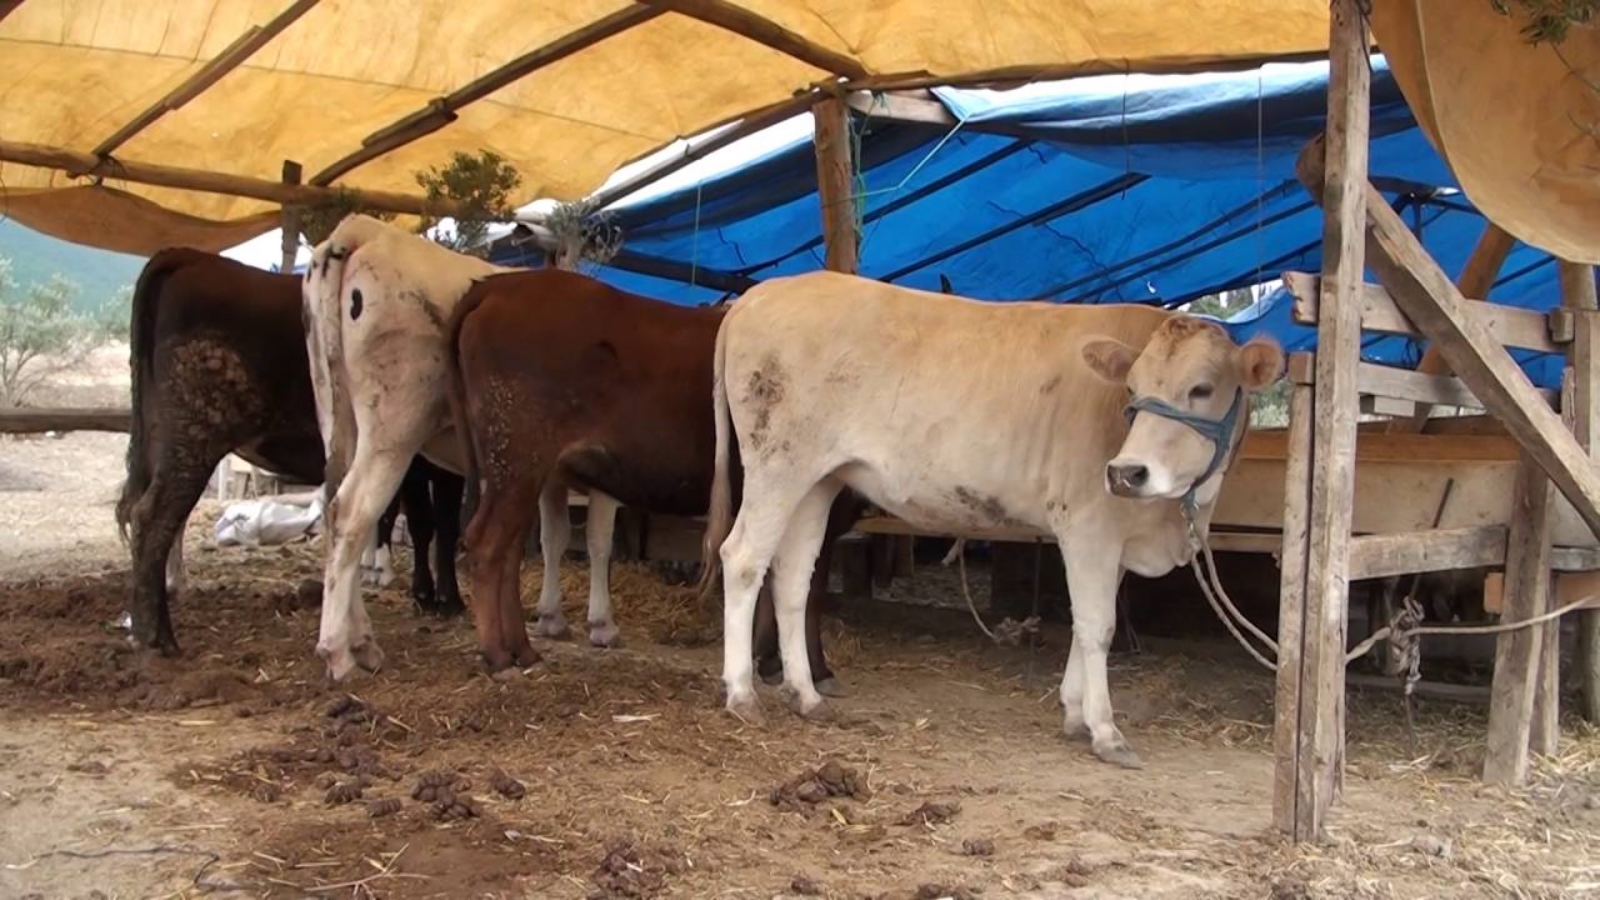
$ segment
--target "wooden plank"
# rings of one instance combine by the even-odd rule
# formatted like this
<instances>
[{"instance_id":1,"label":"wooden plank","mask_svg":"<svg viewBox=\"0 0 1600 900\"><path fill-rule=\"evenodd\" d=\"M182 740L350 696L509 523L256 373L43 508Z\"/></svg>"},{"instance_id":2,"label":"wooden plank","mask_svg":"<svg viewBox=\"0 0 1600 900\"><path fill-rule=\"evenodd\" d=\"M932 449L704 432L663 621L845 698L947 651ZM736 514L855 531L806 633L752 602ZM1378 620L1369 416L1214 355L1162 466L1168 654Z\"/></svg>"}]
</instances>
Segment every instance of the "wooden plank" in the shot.
<instances>
[{"instance_id":1,"label":"wooden plank","mask_svg":"<svg viewBox=\"0 0 1600 900\"><path fill-rule=\"evenodd\" d=\"M223 77L236 68L316 5L320 0L298 0L263 25L253 26L189 77L121 127L92 151L95 156L104 158L112 155L115 150L168 113L177 110L207 90Z\"/></svg>"},{"instance_id":2,"label":"wooden plank","mask_svg":"<svg viewBox=\"0 0 1600 900\"><path fill-rule=\"evenodd\" d=\"M1273 814L1275 827L1294 836L1298 832L1300 713L1302 703L1303 645L1306 641L1305 596L1305 574L1308 545L1307 523L1310 483L1312 422L1314 415L1313 387L1297 383L1291 390L1288 453L1284 476L1283 530L1280 561L1280 607L1275 697Z\"/></svg>"},{"instance_id":3,"label":"wooden plank","mask_svg":"<svg viewBox=\"0 0 1600 900\"><path fill-rule=\"evenodd\" d=\"M285 185L279 181L125 160L107 160L90 154L59 147L0 140L0 161L63 171L73 177L100 177L141 184L251 198L277 203L313 207L337 202L346 197L368 209L410 215L434 214L451 215L461 211L460 205L452 201L429 202L425 197L382 191L341 188L342 195L331 188L314 185Z\"/></svg>"},{"instance_id":4,"label":"wooden plank","mask_svg":"<svg viewBox=\"0 0 1600 900\"><path fill-rule=\"evenodd\" d=\"M1572 339L1568 352L1569 370L1572 374L1571 426L1577 439L1593 460L1600 451L1600 343L1600 313L1595 312L1597 305L1595 272L1592 266L1559 261L1558 268L1564 307L1571 319ZM1574 661L1581 686L1579 714L1590 723L1600 724L1600 610L1584 610L1577 615L1578 646Z\"/></svg>"},{"instance_id":5,"label":"wooden plank","mask_svg":"<svg viewBox=\"0 0 1600 900\"><path fill-rule=\"evenodd\" d=\"M300 208L292 205L284 205L281 210L280 230L281 234L280 248L281 252L280 273L292 273L299 249L301 222ZM286 184L300 184L303 174L303 169L300 163L285 159L282 169L282 181Z\"/></svg>"},{"instance_id":6,"label":"wooden plank","mask_svg":"<svg viewBox=\"0 0 1600 900\"><path fill-rule=\"evenodd\" d=\"M1490 525L1462 528L1453 528L1422 532L1351 537L1349 576L1351 581L1405 574L1502 565L1505 561L1508 533L1507 526Z\"/></svg>"},{"instance_id":7,"label":"wooden plank","mask_svg":"<svg viewBox=\"0 0 1600 900\"><path fill-rule=\"evenodd\" d=\"M1493 222L1486 222L1485 229L1456 282L1462 296L1488 301L1493 284L1514 244L1514 238ZM1447 375L1450 371L1437 347L1429 344L1416 370L1425 375ZM1431 406L1420 403L1410 419L1394 423L1395 430L1419 432L1430 416Z\"/></svg>"},{"instance_id":8,"label":"wooden plank","mask_svg":"<svg viewBox=\"0 0 1600 900\"><path fill-rule=\"evenodd\" d=\"M1492 333L1497 342L1503 345L1549 353L1560 353L1563 347L1551 336L1548 316L1534 311L1463 298L1459 302L1464 314ZM1360 294L1362 328L1370 332L1418 337L1427 337L1418 324L1414 323L1396 302L1391 292L1381 285L1363 284ZM1298 324L1315 325L1320 317L1320 279L1316 275L1294 272L1283 273L1284 286L1294 298L1293 317Z\"/></svg>"},{"instance_id":9,"label":"wooden plank","mask_svg":"<svg viewBox=\"0 0 1600 900\"><path fill-rule=\"evenodd\" d=\"M634 6L622 8L518 57L365 137L361 147L319 171L311 180L312 185L326 185L364 164L409 144L454 122L457 111L543 68L661 15L664 10L647 6Z\"/></svg>"},{"instance_id":10,"label":"wooden plank","mask_svg":"<svg viewBox=\"0 0 1600 900\"><path fill-rule=\"evenodd\" d=\"M1414 694L1419 697L1459 702L1483 703L1490 699L1490 689L1481 686L1422 681L1414 687ZM1355 688L1397 691L1403 689L1403 685L1392 677L1362 673L1351 673L1346 676L1347 684Z\"/></svg>"},{"instance_id":11,"label":"wooden plank","mask_svg":"<svg viewBox=\"0 0 1600 900\"><path fill-rule=\"evenodd\" d=\"M1318 156L1320 178L1302 179L1319 198L1324 211L1323 254L1311 459L1298 736L1294 840L1319 840L1327 816L1341 788L1344 758L1344 709L1350 525L1353 511L1354 467L1348 463L1355 453L1358 401L1356 376L1360 347L1365 223L1368 217L1369 42L1359 0L1334 0L1331 6L1329 106L1325 147L1313 145L1300 155L1301 169L1308 154Z\"/></svg>"},{"instance_id":12,"label":"wooden plank","mask_svg":"<svg viewBox=\"0 0 1600 900\"><path fill-rule=\"evenodd\" d=\"M760 15L726 0L637 0L642 3L688 16L721 28L771 48L831 74L854 79L864 79L870 75L865 66L853 58L822 46Z\"/></svg>"},{"instance_id":13,"label":"wooden plank","mask_svg":"<svg viewBox=\"0 0 1600 900\"><path fill-rule=\"evenodd\" d=\"M1557 608L1582 600L1586 601L1580 610L1600 610L1600 571L1584 571L1564 572L1558 570L1552 581L1550 608ZM1504 615L1504 575L1497 572L1489 572L1486 577L1484 596L1484 612L1493 615Z\"/></svg>"},{"instance_id":14,"label":"wooden plank","mask_svg":"<svg viewBox=\"0 0 1600 900\"><path fill-rule=\"evenodd\" d=\"M1450 434L1426 435L1361 432L1353 458L1358 463L1414 462L1423 461L1434 463L1459 462L1484 462L1513 463L1518 457L1518 446L1514 439L1500 435ZM1253 431L1248 433L1240 449L1239 460L1281 460L1287 459L1287 432L1280 429L1266 431Z\"/></svg>"},{"instance_id":15,"label":"wooden plank","mask_svg":"<svg viewBox=\"0 0 1600 900\"><path fill-rule=\"evenodd\" d=\"M1399 217L1368 184L1369 264L1410 319L1421 326L1451 366L1492 414L1501 419L1522 448L1539 464L1589 527L1600 536L1600 472L1492 332L1465 311L1463 299Z\"/></svg>"},{"instance_id":16,"label":"wooden plank","mask_svg":"<svg viewBox=\"0 0 1600 900\"><path fill-rule=\"evenodd\" d=\"M1543 637L1537 629L1522 629L1499 635L1497 639L1483 779L1489 783L1508 786L1522 785L1527 778L1537 669ZM1550 481L1531 455L1519 466L1516 507L1507 547L1505 618L1516 621L1538 616L1547 608L1550 552L1548 526L1551 491Z\"/></svg>"},{"instance_id":17,"label":"wooden plank","mask_svg":"<svg viewBox=\"0 0 1600 900\"><path fill-rule=\"evenodd\" d=\"M814 106L815 129L814 142L826 253L825 265L830 270L854 274L858 269L859 238L855 210L852 151L848 107L837 98L825 98Z\"/></svg>"},{"instance_id":18,"label":"wooden plank","mask_svg":"<svg viewBox=\"0 0 1600 900\"><path fill-rule=\"evenodd\" d=\"M131 409L75 408L16 408L0 410L0 434L37 434L49 432L98 431L129 433L131 429Z\"/></svg>"},{"instance_id":19,"label":"wooden plank","mask_svg":"<svg viewBox=\"0 0 1600 900\"><path fill-rule=\"evenodd\" d=\"M853 91L845 97L850 108L866 116L904 122L933 125L949 129L960 123L929 90L901 91Z\"/></svg>"}]
</instances>

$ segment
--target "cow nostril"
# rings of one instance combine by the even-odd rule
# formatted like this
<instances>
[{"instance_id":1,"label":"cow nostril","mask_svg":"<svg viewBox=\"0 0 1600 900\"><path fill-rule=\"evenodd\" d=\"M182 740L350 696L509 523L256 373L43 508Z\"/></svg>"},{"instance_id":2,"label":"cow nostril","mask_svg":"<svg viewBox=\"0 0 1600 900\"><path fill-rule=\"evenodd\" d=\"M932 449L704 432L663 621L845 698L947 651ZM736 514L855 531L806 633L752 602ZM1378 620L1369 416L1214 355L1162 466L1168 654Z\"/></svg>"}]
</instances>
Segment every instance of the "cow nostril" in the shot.
<instances>
[{"instance_id":1,"label":"cow nostril","mask_svg":"<svg viewBox=\"0 0 1600 900\"><path fill-rule=\"evenodd\" d=\"M1113 464L1108 467L1108 473L1112 481L1130 488L1139 488L1144 486L1149 478L1149 469L1143 464Z\"/></svg>"}]
</instances>

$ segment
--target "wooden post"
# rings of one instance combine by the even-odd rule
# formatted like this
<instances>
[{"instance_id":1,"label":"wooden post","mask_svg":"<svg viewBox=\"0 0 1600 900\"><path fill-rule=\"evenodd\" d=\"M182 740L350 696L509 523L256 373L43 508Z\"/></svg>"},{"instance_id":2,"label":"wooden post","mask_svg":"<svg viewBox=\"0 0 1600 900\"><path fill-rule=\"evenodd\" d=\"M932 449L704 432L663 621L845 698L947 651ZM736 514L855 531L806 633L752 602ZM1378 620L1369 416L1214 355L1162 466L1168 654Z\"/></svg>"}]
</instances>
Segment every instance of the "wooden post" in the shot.
<instances>
[{"instance_id":1,"label":"wooden post","mask_svg":"<svg viewBox=\"0 0 1600 900\"><path fill-rule=\"evenodd\" d=\"M1501 634L1497 639L1486 752L1483 774L1485 782L1510 786L1523 784L1527 775L1538 666L1543 640L1542 631L1534 627ZM1553 487L1537 462L1524 453L1519 463L1507 550L1503 617L1510 622L1525 619L1544 613L1549 595L1550 566L1549 511Z\"/></svg>"},{"instance_id":2,"label":"wooden post","mask_svg":"<svg viewBox=\"0 0 1600 900\"><path fill-rule=\"evenodd\" d=\"M854 167L850 129L850 110L843 98L827 97L814 104L813 111L815 123L814 139L824 241L826 245L826 268L837 272L857 273L859 265L859 250L853 179Z\"/></svg>"},{"instance_id":3,"label":"wooden post","mask_svg":"<svg viewBox=\"0 0 1600 900\"><path fill-rule=\"evenodd\" d=\"M1594 459L1600 447L1600 367L1596 356L1600 348L1600 313L1596 313L1597 303L1594 266L1561 262L1559 267L1563 304L1574 311L1574 332L1568 355L1572 385L1572 401L1571 423L1576 437ZM1578 644L1576 662L1582 684L1581 714L1590 723L1600 723L1600 609L1578 611Z\"/></svg>"},{"instance_id":4,"label":"wooden post","mask_svg":"<svg viewBox=\"0 0 1600 900\"><path fill-rule=\"evenodd\" d=\"M1275 760L1273 813L1276 827L1298 838L1297 822L1302 655L1302 645L1305 641L1305 575L1308 549L1307 518L1310 499L1311 435L1314 415L1312 386L1293 383L1290 395L1283 537L1280 565L1281 580L1274 737Z\"/></svg>"},{"instance_id":5,"label":"wooden post","mask_svg":"<svg viewBox=\"0 0 1600 900\"><path fill-rule=\"evenodd\" d=\"M299 247L301 215L299 207L292 204L284 204L281 209L281 245L282 257L280 272L288 274L293 272ZM302 167L300 163L285 159L282 168L282 181L287 185L299 185L302 178Z\"/></svg>"},{"instance_id":6,"label":"wooden post","mask_svg":"<svg viewBox=\"0 0 1600 900\"><path fill-rule=\"evenodd\" d=\"M1514 243L1514 239L1494 222L1489 222L1457 280L1458 287L1463 296L1476 300L1488 300L1494 282ZM1418 403L1411 419L1396 419L1387 430L1422 433L1432 407L1428 404ZM1445 363L1437 345L1429 344L1416 370L1420 373L1440 375L1449 374L1449 368Z\"/></svg>"},{"instance_id":7,"label":"wooden post","mask_svg":"<svg viewBox=\"0 0 1600 900\"><path fill-rule=\"evenodd\" d=\"M1293 795L1274 799L1278 825L1298 842L1318 839L1342 781L1344 749L1344 661L1348 598L1348 560L1354 484L1353 466L1358 408L1357 382L1366 226L1370 77L1367 28L1357 0L1333 0L1331 7L1329 107L1321 183L1311 188L1320 192L1324 214L1323 257L1315 380L1312 390L1309 494L1306 508L1304 549L1289 546L1290 526L1285 522L1284 596L1302 592L1299 610L1298 660L1293 647L1285 666L1280 648L1278 699L1294 703L1278 707L1279 716L1296 716L1295 739L1277 744L1276 789ZM1304 585L1287 583L1297 566L1290 558L1304 553ZM1296 498L1304 485L1289 485L1287 497ZM1292 475L1306 472L1298 461L1287 468Z\"/></svg>"}]
</instances>

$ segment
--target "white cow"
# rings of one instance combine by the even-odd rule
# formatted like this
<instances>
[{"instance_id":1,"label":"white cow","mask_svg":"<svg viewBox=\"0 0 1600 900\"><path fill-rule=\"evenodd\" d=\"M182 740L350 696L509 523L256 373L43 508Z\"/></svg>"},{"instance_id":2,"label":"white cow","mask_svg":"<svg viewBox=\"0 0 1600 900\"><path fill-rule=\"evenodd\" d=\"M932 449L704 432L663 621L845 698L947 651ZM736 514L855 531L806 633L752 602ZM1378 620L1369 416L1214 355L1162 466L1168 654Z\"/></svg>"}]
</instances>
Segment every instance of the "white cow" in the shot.
<instances>
[{"instance_id":1,"label":"white cow","mask_svg":"<svg viewBox=\"0 0 1600 900\"><path fill-rule=\"evenodd\" d=\"M375 672L383 658L359 591L358 564L373 544L376 523L398 488L412 457L420 452L436 464L462 475L464 466L449 405L450 323L455 307L474 281L498 273L518 271L446 249L430 240L368 216L349 215L313 253L303 284L308 344L320 426L329 455L324 490L330 493L325 515L328 547L318 651L334 680L342 680L358 667ZM590 635L592 643L610 647L619 636L611 608L605 561L609 558L616 504L611 498L591 494L587 532L591 564ZM559 563L570 542L570 511L564 494L540 498L541 536L546 573L540 601L537 634L563 638L568 630L560 609ZM530 648L518 662L526 666L537 658Z\"/></svg>"},{"instance_id":2,"label":"white cow","mask_svg":"<svg viewBox=\"0 0 1600 900\"><path fill-rule=\"evenodd\" d=\"M824 271L765 281L735 303L719 332L715 370L717 465L706 545L706 564L722 563L726 595L724 678L728 709L742 719L760 721L752 679L750 638L755 592L772 565L786 694L800 715L815 716L827 710L811 681L801 627L806 591L830 504L845 484L919 528L960 533L998 527L1035 529L1055 536L1063 549L1075 633L1060 691L1067 735L1088 731L1100 759L1134 768L1142 764L1113 722L1106 667L1118 585L1125 570L1155 578L1190 560L1193 552L1182 504L1192 502L1196 528L1206 529L1229 460L1247 425L1248 394L1276 381L1285 361L1277 344L1259 339L1240 348L1215 323L1147 306L986 303ZM729 533L728 428L730 415L745 470L743 501Z\"/></svg>"}]
</instances>

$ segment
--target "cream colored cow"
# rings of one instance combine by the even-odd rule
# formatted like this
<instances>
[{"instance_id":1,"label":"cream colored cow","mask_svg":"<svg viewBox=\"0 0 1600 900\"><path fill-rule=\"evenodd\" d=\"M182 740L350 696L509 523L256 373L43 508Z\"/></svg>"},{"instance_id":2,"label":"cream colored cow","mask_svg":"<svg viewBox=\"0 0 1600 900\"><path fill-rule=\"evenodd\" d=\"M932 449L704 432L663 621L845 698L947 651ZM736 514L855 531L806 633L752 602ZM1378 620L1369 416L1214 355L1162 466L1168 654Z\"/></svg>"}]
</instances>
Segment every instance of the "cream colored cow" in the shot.
<instances>
[{"instance_id":1,"label":"cream colored cow","mask_svg":"<svg viewBox=\"0 0 1600 900\"><path fill-rule=\"evenodd\" d=\"M1285 361L1278 345L1261 339L1239 347L1216 323L1148 306L981 302L826 271L766 281L737 300L719 332L715 370L717 470L705 551L708 573L720 557L726 589L724 678L728 710L749 721L761 718L751 676L751 623L756 591L772 566L786 693L802 716L827 712L811 681L801 627L807 587L832 499L846 484L916 527L959 534L1000 527L1053 533L1063 548L1075 633L1060 691L1068 736L1088 730L1099 759L1136 768L1142 763L1113 723L1106 668L1118 585L1125 570L1154 578L1188 562L1193 553L1183 509L1189 503L1197 528L1206 529L1227 465L1247 425L1248 394L1276 381ZM729 532L728 448L730 416L745 474L742 504Z\"/></svg>"}]
</instances>

